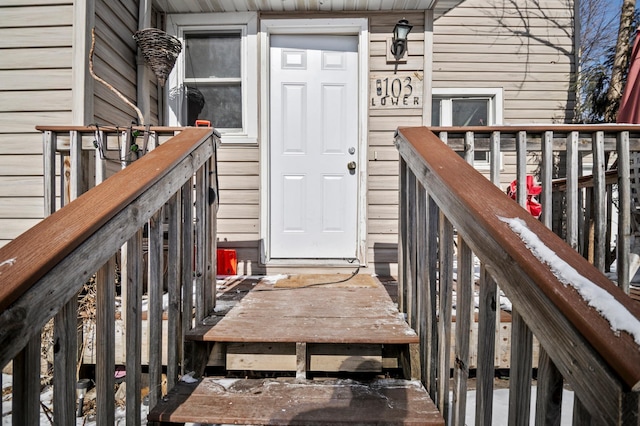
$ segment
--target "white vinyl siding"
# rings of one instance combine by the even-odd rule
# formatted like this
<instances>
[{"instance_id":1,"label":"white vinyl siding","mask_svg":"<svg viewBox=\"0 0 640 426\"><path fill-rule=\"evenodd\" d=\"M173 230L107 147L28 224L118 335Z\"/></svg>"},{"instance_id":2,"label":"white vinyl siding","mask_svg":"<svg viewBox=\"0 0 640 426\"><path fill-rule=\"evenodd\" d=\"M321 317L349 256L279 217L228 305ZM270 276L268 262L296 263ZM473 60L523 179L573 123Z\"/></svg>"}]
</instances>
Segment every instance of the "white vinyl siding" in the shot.
<instances>
[{"instance_id":1,"label":"white vinyl siding","mask_svg":"<svg viewBox=\"0 0 640 426\"><path fill-rule=\"evenodd\" d=\"M575 72L575 56L573 34L573 2L520 0L495 4L481 0L467 0L434 22L433 88L461 87L466 88L484 88L501 87L504 92L504 124L541 123L560 123L571 122L575 100L572 90Z\"/></svg>"},{"instance_id":2,"label":"white vinyl siding","mask_svg":"<svg viewBox=\"0 0 640 426\"><path fill-rule=\"evenodd\" d=\"M54 125L70 123L72 116L71 112L73 12L73 3L69 1L6 0L0 3L0 247L41 220L44 214L42 168L42 135L34 129L36 125Z\"/></svg>"},{"instance_id":3,"label":"white vinyl siding","mask_svg":"<svg viewBox=\"0 0 640 426\"><path fill-rule=\"evenodd\" d=\"M95 16L96 34L94 64L95 73L114 87L133 104L137 104L137 80L136 60L137 48L136 43L132 36L138 30L138 6L134 0L95 0ZM137 121L137 113L125 103L114 93L102 84L94 82L94 119L96 123L123 126L128 126L133 121Z\"/></svg>"}]
</instances>

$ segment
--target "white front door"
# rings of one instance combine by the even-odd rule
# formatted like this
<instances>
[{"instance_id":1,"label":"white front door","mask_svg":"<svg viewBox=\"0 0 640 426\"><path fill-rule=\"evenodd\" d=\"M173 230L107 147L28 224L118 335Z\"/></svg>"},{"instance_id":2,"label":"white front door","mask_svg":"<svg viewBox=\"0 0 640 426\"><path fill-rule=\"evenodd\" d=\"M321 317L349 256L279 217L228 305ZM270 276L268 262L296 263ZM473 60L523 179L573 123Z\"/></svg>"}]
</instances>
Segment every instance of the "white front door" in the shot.
<instances>
[{"instance_id":1,"label":"white front door","mask_svg":"<svg viewBox=\"0 0 640 426\"><path fill-rule=\"evenodd\" d=\"M270 53L270 258L275 259L326 259L355 258L357 246L358 197L358 163L358 36L310 35L271 35Z\"/></svg>"}]
</instances>

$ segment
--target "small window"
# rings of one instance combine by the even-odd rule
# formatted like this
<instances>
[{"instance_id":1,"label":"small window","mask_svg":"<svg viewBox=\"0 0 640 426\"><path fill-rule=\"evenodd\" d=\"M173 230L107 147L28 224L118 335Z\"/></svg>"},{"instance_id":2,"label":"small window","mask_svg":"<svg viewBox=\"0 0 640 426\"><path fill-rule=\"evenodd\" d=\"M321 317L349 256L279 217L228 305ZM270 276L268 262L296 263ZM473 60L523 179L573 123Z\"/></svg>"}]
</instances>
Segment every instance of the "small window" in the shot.
<instances>
[{"instance_id":1,"label":"small window","mask_svg":"<svg viewBox=\"0 0 640 426\"><path fill-rule=\"evenodd\" d=\"M476 94L470 89L434 89L432 100L432 125L437 126L483 126L499 124L501 111L501 90L482 89ZM489 167L489 151L474 151L474 167L481 169Z\"/></svg>"},{"instance_id":2,"label":"small window","mask_svg":"<svg viewBox=\"0 0 640 426\"><path fill-rule=\"evenodd\" d=\"M181 40L183 44L183 49L169 77L166 94L168 124L173 126L194 125L197 120L207 120L222 134L222 144L256 144L258 132L258 42L257 31L258 15L254 12L239 12L237 13L201 13L171 14L167 15L167 31Z\"/></svg>"},{"instance_id":3,"label":"small window","mask_svg":"<svg viewBox=\"0 0 640 426\"><path fill-rule=\"evenodd\" d=\"M185 75L184 82L188 92L187 113L187 124L193 126L196 119L209 120L214 127L223 130L239 130L243 129L242 114L241 33L224 33L190 34L186 33L185 38L186 43L185 62Z\"/></svg>"}]
</instances>

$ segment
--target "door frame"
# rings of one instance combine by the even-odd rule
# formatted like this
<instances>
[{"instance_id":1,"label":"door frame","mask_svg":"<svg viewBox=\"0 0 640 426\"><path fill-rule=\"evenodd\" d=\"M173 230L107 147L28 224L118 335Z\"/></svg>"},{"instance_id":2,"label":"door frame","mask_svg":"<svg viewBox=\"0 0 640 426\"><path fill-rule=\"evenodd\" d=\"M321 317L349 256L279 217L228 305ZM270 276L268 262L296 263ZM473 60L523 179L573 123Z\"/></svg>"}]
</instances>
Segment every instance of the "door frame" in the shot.
<instances>
[{"instance_id":1,"label":"door frame","mask_svg":"<svg viewBox=\"0 0 640 426\"><path fill-rule=\"evenodd\" d=\"M260 22L260 49L261 53L260 70L261 97L260 102L260 131L261 135L260 154L261 163L260 168L261 183L260 208L260 234L264 242L260 248L260 262L265 265L284 266L344 266L353 267L355 262L338 262L334 259L270 259L270 230L271 226L270 191L270 114L269 110L270 100L270 35L276 34L358 35L358 119L358 184L356 260L362 266L366 266L366 220L367 202L366 196L368 113L368 85L369 67L368 63L369 51L368 47L369 35L367 18L330 18L328 19L265 19Z\"/></svg>"}]
</instances>

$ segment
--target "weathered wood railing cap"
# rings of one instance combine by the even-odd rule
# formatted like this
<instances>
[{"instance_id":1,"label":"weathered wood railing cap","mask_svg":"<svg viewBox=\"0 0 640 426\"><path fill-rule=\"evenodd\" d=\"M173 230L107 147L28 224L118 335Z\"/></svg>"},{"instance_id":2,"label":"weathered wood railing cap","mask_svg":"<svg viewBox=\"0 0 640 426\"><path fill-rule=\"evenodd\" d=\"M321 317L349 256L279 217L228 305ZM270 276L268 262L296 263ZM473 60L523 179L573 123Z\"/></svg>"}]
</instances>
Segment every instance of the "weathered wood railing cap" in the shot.
<instances>
[{"instance_id":1,"label":"weathered wood railing cap","mask_svg":"<svg viewBox=\"0 0 640 426\"><path fill-rule=\"evenodd\" d=\"M0 249L0 313L21 296L49 270L56 265L104 224L182 161L192 154L195 149L208 141L213 144L213 128L188 128L154 150L149 152L130 166L109 178L105 183L97 186L42 221Z\"/></svg>"},{"instance_id":2,"label":"weathered wood railing cap","mask_svg":"<svg viewBox=\"0 0 640 426\"><path fill-rule=\"evenodd\" d=\"M519 311L535 332L536 316L543 311L524 295L542 292L545 296L591 346L630 389L640 391L640 308L634 301L578 253L481 175L443 143L428 127L398 128L396 143L401 155L418 179L425 184L429 193L468 244L497 279L509 297L520 301ZM599 297L606 297L613 308L605 311L616 314L624 311L631 326L607 318L589 304ZM579 283L600 296L583 297L577 289Z\"/></svg>"},{"instance_id":3,"label":"weathered wood railing cap","mask_svg":"<svg viewBox=\"0 0 640 426\"><path fill-rule=\"evenodd\" d=\"M124 131L129 129L133 130L144 131L148 129L144 126L135 125L129 126L97 125L89 126L55 126L39 125L34 127L35 129L42 132L48 131L57 133L70 132L90 133L98 131L115 132ZM156 126L149 126L148 131L164 134L170 134L181 131L194 128L195 127L190 127ZM212 130L214 137L220 138L221 134L214 128L209 128Z\"/></svg>"}]
</instances>

